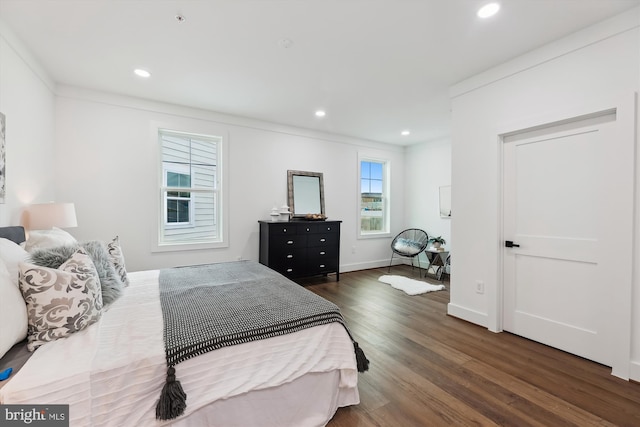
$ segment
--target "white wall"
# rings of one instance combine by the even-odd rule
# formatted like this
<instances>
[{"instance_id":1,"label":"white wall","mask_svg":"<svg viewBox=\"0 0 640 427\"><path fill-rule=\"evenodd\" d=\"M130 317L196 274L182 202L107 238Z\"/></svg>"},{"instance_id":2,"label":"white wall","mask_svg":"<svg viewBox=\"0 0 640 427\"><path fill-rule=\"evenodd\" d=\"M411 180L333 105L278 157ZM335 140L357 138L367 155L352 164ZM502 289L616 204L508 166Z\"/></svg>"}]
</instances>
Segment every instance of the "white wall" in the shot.
<instances>
[{"instance_id":1,"label":"white wall","mask_svg":"<svg viewBox=\"0 0 640 427\"><path fill-rule=\"evenodd\" d=\"M439 187L451 185L451 143L449 139L441 139L413 145L406 148L405 157L405 224L407 228L420 228L424 230L431 236L442 236L447 242L445 246L451 253L454 249L454 243L451 239L451 218L440 218L439 207ZM419 261L426 267L428 262L422 254Z\"/></svg>"},{"instance_id":2,"label":"white wall","mask_svg":"<svg viewBox=\"0 0 640 427\"><path fill-rule=\"evenodd\" d=\"M357 240L357 168L358 154L387 159L392 163L392 234L401 230L404 217L404 149L400 147L309 131L199 110L65 87L57 87L31 54L0 20L0 111L7 116L7 188L6 203L0 205L0 226L21 224L23 210L27 204L51 201L70 201L76 203L79 227L68 230L80 240L107 239L119 234L125 250L129 269L136 270L183 264L258 258L258 219L268 219L272 205L286 203L286 169L306 170L324 173L326 211L330 219L342 220L341 272L380 266L388 264L390 237ZM204 126L216 131L222 129L229 136L230 160L229 168L230 244L228 248L202 251L151 253L156 186L155 144L149 130L152 122L168 123L186 131L191 126Z\"/></svg>"},{"instance_id":3,"label":"white wall","mask_svg":"<svg viewBox=\"0 0 640 427\"><path fill-rule=\"evenodd\" d=\"M498 133L508 125L547 115L555 110L570 109L618 94L624 94L631 100L639 86L640 68L639 54L640 36L638 29L640 19L637 9L580 32L452 87L452 200L453 216L452 239L457 247L452 278L449 313L494 329L499 322L500 239L500 157ZM640 361L639 293L640 287L636 276L634 286L633 314L635 322L632 331L632 360ZM485 281L485 294L475 293L475 280ZM631 378L640 379L640 370L636 369ZM635 254L636 271L640 264Z\"/></svg>"},{"instance_id":4,"label":"white wall","mask_svg":"<svg viewBox=\"0 0 640 427\"><path fill-rule=\"evenodd\" d=\"M9 29L0 22L0 110L6 117L6 195L4 204L0 204L0 226L13 225L20 223L23 205L34 202L45 202L55 199L53 182L54 166L52 160L54 147L54 103L53 84Z\"/></svg>"},{"instance_id":5,"label":"white wall","mask_svg":"<svg viewBox=\"0 0 640 427\"><path fill-rule=\"evenodd\" d=\"M357 240L357 166L358 152L390 160L392 165L392 230L400 230L403 221L404 157L400 147L322 134L194 109L60 86L56 103L56 192L59 198L75 202L79 226L71 231L78 240L99 239L105 240L119 234L126 257L128 269L134 270L158 268L177 265L247 259L258 260L258 219L268 219L272 206L286 203L287 169L322 172L324 176L326 213L330 219L342 220L341 251L341 272L388 264L390 238ZM230 244L228 248L180 252L151 253L151 246L154 238L155 198L157 191L156 139L151 131L152 124L159 121L177 130L188 131L192 128L226 132L229 139L229 174Z\"/></svg>"}]
</instances>

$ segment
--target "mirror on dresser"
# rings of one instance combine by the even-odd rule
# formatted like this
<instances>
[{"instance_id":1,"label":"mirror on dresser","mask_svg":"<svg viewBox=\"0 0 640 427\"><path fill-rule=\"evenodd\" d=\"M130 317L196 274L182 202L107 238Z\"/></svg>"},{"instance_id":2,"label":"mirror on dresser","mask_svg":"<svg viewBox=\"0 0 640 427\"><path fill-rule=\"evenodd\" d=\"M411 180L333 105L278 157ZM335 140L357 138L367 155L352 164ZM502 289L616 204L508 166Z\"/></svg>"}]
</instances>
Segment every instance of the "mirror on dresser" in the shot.
<instances>
[{"instance_id":1,"label":"mirror on dresser","mask_svg":"<svg viewBox=\"0 0 640 427\"><path fill-rule=\"evenodd\" d=\"M292 213L292 219L304 219L309 215L318 215L324 218L325 214L323 178L323 173L291 170L288 170L287 188L288 190L288 201L290 209Z\"/></svg>"}]
</instances>

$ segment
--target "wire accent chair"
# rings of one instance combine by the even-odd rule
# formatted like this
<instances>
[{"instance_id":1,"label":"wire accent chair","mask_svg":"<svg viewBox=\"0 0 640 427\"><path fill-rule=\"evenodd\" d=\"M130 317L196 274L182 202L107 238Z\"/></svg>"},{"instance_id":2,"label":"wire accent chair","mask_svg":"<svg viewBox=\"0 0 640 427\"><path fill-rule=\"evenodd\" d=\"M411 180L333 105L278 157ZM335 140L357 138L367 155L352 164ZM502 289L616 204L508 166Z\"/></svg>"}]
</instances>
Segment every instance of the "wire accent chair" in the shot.
<instances>
[{"instance_id":1,"label":"wire accent chair","mask_svg":"<svg viewBox=\"0 0 640 427\"><path fill-rule=\"evenodd\" d=\"M413 260L422 252L425 250L428 244L429 238L428 234L423 230L415 228L411 228L403 231L396 236L391 243L391 247L392 253L388 269L389 273L393 261L394 255L411 259L412 271L414 267ZM418 259L418 267L420 270L420 275L422 271Z\"/></svg>"}]
</instances>

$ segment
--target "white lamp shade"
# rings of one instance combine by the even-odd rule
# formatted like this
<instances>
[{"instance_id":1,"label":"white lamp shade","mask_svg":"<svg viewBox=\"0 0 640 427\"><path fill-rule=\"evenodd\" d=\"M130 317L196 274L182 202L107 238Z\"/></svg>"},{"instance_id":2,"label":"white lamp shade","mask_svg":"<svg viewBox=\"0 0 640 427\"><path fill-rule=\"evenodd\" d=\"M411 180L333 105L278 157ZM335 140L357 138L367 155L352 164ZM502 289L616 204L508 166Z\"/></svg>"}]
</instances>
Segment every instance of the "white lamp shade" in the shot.
<instances>
[{"instance_id":1,"label":"white lamp shade","mask_svg":"<svg viewBox=\"0 0 640 427\"><path fill-rule=\"evenodd\" d=\"M28 228L32 230L43 230L50 229L54 227L63 228L68 228L77 227L77 221L74 203L45 203L30 205L28 208L29 219Z\"/></svg>"}]
</instances>

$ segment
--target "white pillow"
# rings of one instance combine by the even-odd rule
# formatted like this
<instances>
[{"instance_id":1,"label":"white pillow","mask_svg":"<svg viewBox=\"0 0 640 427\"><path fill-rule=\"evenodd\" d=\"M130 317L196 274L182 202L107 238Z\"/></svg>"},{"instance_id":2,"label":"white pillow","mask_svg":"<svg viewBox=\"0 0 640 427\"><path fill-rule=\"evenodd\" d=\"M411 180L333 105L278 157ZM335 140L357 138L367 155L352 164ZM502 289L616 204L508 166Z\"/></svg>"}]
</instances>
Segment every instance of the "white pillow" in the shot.
<instances>
[{"instance_id":1,"label":"white pillow","mask_svg":"<svg viewBox=\"0 0 640 427\"><path fill-rule=\"evenodd\" d=\"M33 230L28 232L28 238L25 245L25 248L29 253L36 249L41 249L73 244L77 243L77 241L72 235L65 231L55 227L49 230Z\"/></svg>"},{"instance_id":2,"label":"white pillow","mask_svg":"<svg viewBox=\"0 0 640 427\"><path fill-rule=\"evenodd\" d=\"M18 287L19 269L18 267L19 263L25 261L30 255L21 246L10 240L4 238L0 238L0 259L2 260L10 276L11 282L15 285L16 289Z\"/></svg>"},{"instance_id":3,"label":"white pillow","mask_svg":"<svg viewBox=\"0 0 640 427\"><path fill-rule=\"evenodd\" d=\"M19 289L14 285L4 262L0 258L0 358L15 344L25 339L27 332L28 319L27 316L26 304Z\"/></svg>"}]
</instances>

